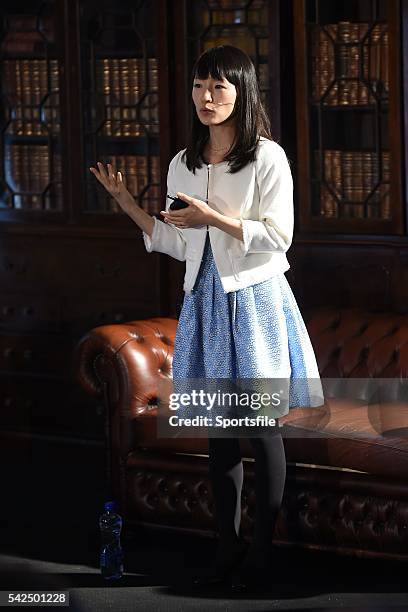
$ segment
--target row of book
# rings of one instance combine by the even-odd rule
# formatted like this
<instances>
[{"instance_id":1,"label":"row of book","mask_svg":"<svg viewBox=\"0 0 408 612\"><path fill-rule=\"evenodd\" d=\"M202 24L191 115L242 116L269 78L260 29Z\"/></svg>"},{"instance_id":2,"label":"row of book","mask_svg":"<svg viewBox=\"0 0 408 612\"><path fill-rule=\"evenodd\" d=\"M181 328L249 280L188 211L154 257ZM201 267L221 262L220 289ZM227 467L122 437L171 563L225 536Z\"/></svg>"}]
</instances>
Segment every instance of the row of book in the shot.
<instances>
[{"instance_id":1,"label":"row of book","mask_svg":"<svg viewBox=\"0 0 408 612\"><path fill-rule=\"evenodd\" d=\"M59 135L61 130L61 126L59 102L59 93L53 93L46 101L42 107L26 106L18 106L10 109L8 118L9 122L6 129L7 134L18 136L38 136L47 137L51 135Z\"/></svg>"},{"instance_id":2,"label":"row of book","mask_svg":"<svg viewBox=\"0 0 408 612\"><path fill-rule=\"evenodd\" d=\"M159 117L158 94L149 94L142 102L139 106L132 106L112 105L110 96L107 99L104 111L105 117L100 128L101 135L105 136L128 137L139 137L149 135L157 136L159 133Z\"/></svg>"},{"instance_id":3,"label":"row of book","mask_svg":"<svg viewBox=\"0 0 408 612\"><path fill-rule=\"evenodd\" d=\"M96 87L97 93L103 96L104 118L101 128L102 135L124 137L139 137L147 134L158 135L159 131L158 78L158 67L157 58L99 58L96 62Z\"/></svg>"},{"instance_id":4,"label":"row of book","mask_svg":"<svg viewBox=\"0 0 408 612\"><path fill-rule=\"evenodd\" d=\"M105 94L111 94L117 96L118 103L122 99L124 104L128 104L135 105L146 92L158 91L158 65L157 58L98 58L96 61L96 76L97 90Z\"/></svg>"},{"instance_id":5,"label":"row of book","mask_svg":"<svg viewBox=\"0 0 408 612\"><path fill-rule=\"evenodd\" d=\"M1 86L2 95L7 109L7 118L10 122L6 130L8 134L27 136L46 136L50 134L59 134L60 130L59 66L56 59L4 59L2 63L3 68Z\"/></svg>"},{"instance_id":6,"label":"row of book","mask_svg":"<svg viewBox=\"0 0 408 612\"><path fill-rule=\"evenodd\" d=\"M161 210L160 175L160 163L159 156L151 156L149 157L141 155L130 156L124 155L105 156L105 163L110 163L115 171L121 171L126 188L140 206L151 215L156 214ZM95 198L92 198L92 208L112 212L120 212L121 208L114 198L113 198L102 188L96 196L96 207L95 204Z\"/></svg>"},{"instance_id":7,"label":"row of book","mask_svg":"<svg viewBox=\"0 0 408 612\"><path fill-rule=\"evenodd\" d=\"M102 96L102 101L95 103L100 112L93 110L92 115L95 119L95 130L103 136L128 137L159 136L158 68L156 57L145 60L138 58L103 58L96 61L96 77L97 95ZM56 60L26 59L4 60L2 91L9 105L7 133L20 136L38 136L59 135L61 130L58 64ZM258 74L263 104L267 105L267 93L269 89L269 72L267 63L258 64Z\"/></svg>"},{"instance_id":8,"label":"row of book","mask_svg":"<svg viewBox=\"0 0 408 612\"><path fill-rule=\"evenodd\" d=\"M61 156L56 152L50 159L50 151L48 145L20 145L14 144L5 148L4 171L5 189L3 193L3 198L8 208L30 210L62 210L62 179Z\"/></svg>"},{"instance_id":9,"label":"row of book","mask_svg":"<svg viewBox=\"0 0 408 612\"><path fill-rule=\"evenodd\" d=\"M389 90L389 45L387 23L376 23L369 32L371 24L364 22L357 23L345 22L340 22L335 24L315 25L311 30L310 50L311 54L311 80L312 98L314 102L322 101L324 105L335 106L354 106L371 104L375 103L375 95L379 98L387 98Z\"/></svg>"},{"instance_id":10,"label":"row of book","mask_svg":"<svg viewBox=\"0 0 408 612\"><path fill-rule=\"evenodd\" d=\"M39 105L47 94L59 90L59 68L57 59L3 59L2 64L2 93L9 101L12 106L21 105Z\"/></svg>"},{"instance_id":11,"label":"row of book","mask_svg":"<svg viewBox=\"0 0 408 612\"><path fill-rule=\"evenodd\" d=\"M51 156L49 147L45 145L25 145L13 144L5 149L4 167L5 171L4 178L3 203L10 208L28 210L62 210L63 203L62 196L62 179L61 156L57 152ZM125 184L128 190L145 210L151 214L156 214L161 210L160 203L160 167L159 156L155 155L148 157L142 155L130 156L107 156L104 161L111 164L116 171L120 170L123 174ZM93 209L120 212L120 207L104 188L96 191L97 206ZM96 185L94 177L88 181L92 185Z\"/></svg>"},{"instance_id":12,"label":"row of book","mask_svg":"<svg viewBox=\"0 0 408 612\"><path fill-rule=\"evenodd\" d=\"M106 58L97 61L97 83L98 91L103 97L103 105L101 123L101 134L107 136L144 136L148 134L159 135L158 78L157 58L147 58L147 72L144 60L137 58L114 59ZM7 134L22 136L47 136L51 134L59 134L61 129L59 86L59 73L57 60L29 59L6 59L4 63L2 83L2 92L8 105L8 118Z\"/></svg>"},{"instance_id":13,"label":"row of book","mask_svg":"<svg viewBox=\"0 0 408 612\"><path fill-rule=\"evenodd\" d=\"M389 151L381 151L381 157L375 152L365 152L332 150L314 151L315 175L320 183L320 214L328 218L349 217L391 219L390 186L390 156ZM366 213L364 204L367 200Z\"/></svg>"}]
</instances>

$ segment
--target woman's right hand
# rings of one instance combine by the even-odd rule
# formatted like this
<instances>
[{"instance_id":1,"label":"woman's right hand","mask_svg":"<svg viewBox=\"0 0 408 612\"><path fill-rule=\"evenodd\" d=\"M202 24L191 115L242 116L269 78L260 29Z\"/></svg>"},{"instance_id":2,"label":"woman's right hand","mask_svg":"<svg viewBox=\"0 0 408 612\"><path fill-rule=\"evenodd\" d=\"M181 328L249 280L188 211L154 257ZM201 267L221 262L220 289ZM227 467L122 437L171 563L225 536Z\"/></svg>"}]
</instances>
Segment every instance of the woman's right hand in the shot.
<instances>
[{"instance_id":1,"label":"woman's right hand","mask_svg":"<svg viewBox=\"0 0 408 612\"><path fill-rule=\"evenodd\" d=\"M120 200L128 193L124 181L124 175L119 171L115 173L111 164L107 164L107 171L101 162L97 162L98 168L90 167L90 170L112 197L120 203Z\"/></svg>"}]
</instances>

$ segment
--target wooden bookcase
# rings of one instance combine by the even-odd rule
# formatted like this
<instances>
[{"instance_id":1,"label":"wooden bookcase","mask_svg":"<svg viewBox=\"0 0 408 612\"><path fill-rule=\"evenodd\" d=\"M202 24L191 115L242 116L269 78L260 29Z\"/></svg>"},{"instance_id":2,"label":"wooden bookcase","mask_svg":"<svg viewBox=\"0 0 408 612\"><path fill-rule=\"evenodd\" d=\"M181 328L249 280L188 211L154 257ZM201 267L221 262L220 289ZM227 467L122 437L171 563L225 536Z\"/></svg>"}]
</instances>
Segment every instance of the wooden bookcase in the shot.
<instances>
[{"instance_id":1,"label":"wooden bookcase","mask_svg":"<svg viewBox=\"0 0 408 612\"><path fill-rule=\"evenodd\" d=\"M408 3L404 0L346 0L342 2L326 2L319 0L293 0L294 62L297 136L296 193L297 222L294 246L290 253L291 271L297 298L304 308L327 304L406 312L408 308L407 275L406 179L407 149L407 43Z\"/></svg>"},{"instance_id":2,"label":"wooden bookcase","mask_svg":"<svg viewBox=\"0 0 408 612\"><path fill-rule=\"evenodd\" d=\"M0 153L2 160L0 199L0 224L2 235L0 360L2 364L0 429L6 437L62 440L74 443L103 444L103 402L87 399L74 379L73 349L81 336L94 326L175 313L177 302L182 296L183 264L158 253L146 253L140 230L108 196L88 169L98 161L112 161L124 174L136 201L149 213L157 216L164 203L168 162L186 144L186 119L191 101L191 67L196 55L209 46L227 41L248 51L256 64L265 103L270 111L275 138L281 138L280 48L281 12L279 1L254 0L249 7L244 1L130 0L49 0L6 2L2 5L0 55L2 104Z\"/></svg>"},{"instance_id":3,"label":"wooden bookcase","mask_svg":"<svg viewBox=\"0 0 408 612\"><path fill-rule=\"evenodd\" d=\"M298 144L300 229L322 232L404 235L404 223L402 174L401 93L400 64L401 51L399 1L329 3L322 1L301 0L295 3L295 52L298 59L296 74L298 104L302 111L298 113Z\"/></svg>"},{"instance_id":4,"label":"wooden bookcase","mask_svg":"<svg viewBox=\"0 0 408 612\"><path fill-rule=\"evenodd\" d=\"M291 265L287 275L302 309L327 304L408 311L406 195L408 105L407 101L408 0L344 0L335 3L316 0L139 0L65 0L5 1L2 5L0 49L0 84L2 96L0 155L2 159L0 196L1 260L1 348L0 427L4 435L46 437L78 443L103 444L102 401L89 400L74 381L72 355L75 344L86 331L98 325L176 313L176 303L181 299L184 264L157 253L146 253L140 230L110 199L88 169L98 161L113 161L125 174L137 202L155 216L164 205L168 162L186 143L188 114L191 108L191 67L199 52L215 44L229 43L247 50L255 64L274 137L286 150L295 180L296 235L288 255Z\"/></svg>"}]
</instances>

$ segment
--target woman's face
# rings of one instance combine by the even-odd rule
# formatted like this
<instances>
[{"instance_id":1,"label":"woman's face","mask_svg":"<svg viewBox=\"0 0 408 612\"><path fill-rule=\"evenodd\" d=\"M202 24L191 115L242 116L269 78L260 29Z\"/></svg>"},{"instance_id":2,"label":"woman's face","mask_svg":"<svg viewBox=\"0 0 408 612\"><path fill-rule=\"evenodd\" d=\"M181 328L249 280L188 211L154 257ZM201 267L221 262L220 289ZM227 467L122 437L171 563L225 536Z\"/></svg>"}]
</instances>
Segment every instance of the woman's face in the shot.
<instances>
[{"instance_id":1,"label":"woman's face","mask_svg":"<svg viewBox=\"0 0 408 612\"><path fill-rule=\"evenodd\" d=\"M216 125L222 123L228 119L233 111L237 94L235 86L224 78L221 80L216 80L209 76L206 80L195 78L193 84L192 97L196 110L198 116L201 122L206 125ZM202 109L208 109L207 111Z\"/></svg>"}]
</instances>

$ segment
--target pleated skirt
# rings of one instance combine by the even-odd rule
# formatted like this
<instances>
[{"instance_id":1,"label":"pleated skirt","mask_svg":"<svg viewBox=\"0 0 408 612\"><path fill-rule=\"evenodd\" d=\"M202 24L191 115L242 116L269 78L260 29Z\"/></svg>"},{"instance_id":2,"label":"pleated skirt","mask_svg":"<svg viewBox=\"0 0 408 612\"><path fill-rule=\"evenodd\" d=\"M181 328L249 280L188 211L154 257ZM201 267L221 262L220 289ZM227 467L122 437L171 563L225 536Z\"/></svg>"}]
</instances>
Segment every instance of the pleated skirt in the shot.
<instances>
[{"instance_id":1,"label":"pleated skirt","mask_svg":"<svg viewBox=\"0 0 408 612\"><path fill-rule=\"evenodd\" d=\"M286 414L289 408L321 406L324 400L316 358L307 329L288 281L282 272L262 282L228 293L224 292L213 255L208 232L202 262L192 293L184 295L176 333L173 358L173 380L176 388L182 389L182 380L193 379L228 379L233 381L239 379L282 379L288 381L288 397Z\"/></svg>"}]
</instances>

